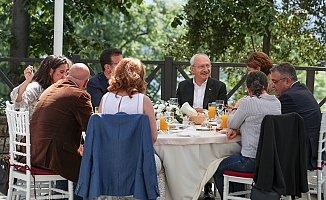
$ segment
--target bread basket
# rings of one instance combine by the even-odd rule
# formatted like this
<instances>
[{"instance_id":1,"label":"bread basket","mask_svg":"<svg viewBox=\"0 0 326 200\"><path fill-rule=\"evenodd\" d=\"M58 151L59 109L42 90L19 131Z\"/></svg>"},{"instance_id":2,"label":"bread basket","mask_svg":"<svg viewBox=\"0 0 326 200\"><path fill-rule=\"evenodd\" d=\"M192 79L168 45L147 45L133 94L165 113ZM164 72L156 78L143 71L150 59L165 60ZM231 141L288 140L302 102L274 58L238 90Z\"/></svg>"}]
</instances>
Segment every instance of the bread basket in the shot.
<instances>
[{"instance_id":1,"label":"bread basket","mask_svg":"<svg viewBox=\"0 0 326 200\"><path fill-rule=\"evenodd\" d=\"M189 120L192 121L197 125L203 124L202 123L205 119L206 118L205 114L201 113L200 113L196 116L191 116L190 115Z\"/></svg>"}]
</instances>

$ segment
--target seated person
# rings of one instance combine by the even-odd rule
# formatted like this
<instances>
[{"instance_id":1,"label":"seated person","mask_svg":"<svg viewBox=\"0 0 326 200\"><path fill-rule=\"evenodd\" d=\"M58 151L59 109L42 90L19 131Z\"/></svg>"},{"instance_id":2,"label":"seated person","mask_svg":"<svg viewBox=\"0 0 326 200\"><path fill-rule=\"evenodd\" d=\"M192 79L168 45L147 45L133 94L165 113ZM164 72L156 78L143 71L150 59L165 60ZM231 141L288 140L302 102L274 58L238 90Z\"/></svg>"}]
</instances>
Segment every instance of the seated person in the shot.
<instances>
[{"instance_id":1,"label":"seated person","mask_svg":"<svg viewBox=\"0 0 326 200\"><path fill-rule=\"evenodd\" d=\"M307 137L306 142L306 148L307 170L316 168L317 164L318 145L320 125L321 119L321 113L320 108L318 104L313 95L306 86L298 81L296 73L294 66L289 63L285 62L271 68L271 75L272 85L275 90L277 96L278 94L281 105L281 110L283 114L294 112L298 113L304 120L305 128L305 133ZM325 160L325 154L323 154L323 160Z\"/></svg>"},{"instance_id":2,"label":"seated person","mask_svg":"<svg viewBox=\"0 0 326 200\"><path fill-rule=\"evenodd\" d=\"M190 71L194 74L194 78L188 79L183 81L179 83L177 90L176 96L178 100L179 105L182 106L186 101L191 106L196 109L197 112L201 112L205 109L208 109L208 103L214 102L217 100L224 100L225 105L227 100L226 96L227 92L226 89L226 85L222 82L217 80L210 77L211 68L211 64L210 60L206 54L201 53L199 54L195 54L190 60Z\"/></svg>"},{"instance_id":3,"label":"seated person","mask_svg":"<svg viewBox=\"0 0 326 200\"><path fill-rule=\"evenodd\" d=\"M211 63L209 58L205 53L200 53L192 56L190 60L190 71L194 74L193 78L185 80L179 83L177 90L176 96L178 99L178 103L181 107L186 101L191 106L198 112L203 112L203 109L208 109L208 103L214 102L217 100L223 100L225 105L227 104L227 100L226 93L227 95L226 86L223 82L217 80L210 77L211 67ZM211 183L207 183L204 188L205 199L213 199L213 195L211 187Z\"/></svg>"},{"instance_id":4,"label":"seated person","mask_svg":"<svg viewBox=\"0 0 326 200\"><path fill-rule=\"evenodd\" d=\"M263 52L254 52L249 56L245 62L249 73L255 70L261 71L266 74L266 75L268 79L268 89L267 93L273 95L275 95L275 91L273 87L272 89L272 82L270 78L270 70L273 66L273 62L271 60L268 56L268 55Z\"/></svg>"},{"instance_id":5,"label":"seated person","mask_svg":"<svg viewBox=\"0 0 326 200\"><path fill-rule=\"evenodd\" d=\"M116 67L114 75L110 78L108 90L109 92L104 95L100 103L99 109L99 113L112 114L119 112L124 112L128 114L147 114L149 118L151 131L152 135L153 144L155 143L158 135L156 127L156 120L153 106L151 100L147 96L143 94L146 90L146 86L147 84L144 79L145 75L145 70L143 65L139 59L133 58L123 58ZM161 161L155 153L155 159L157 168L159 184L160 194L159 198L164 199L165 189L165 185L164 176L160 175L165 172L162 168Z\"/></svg>"},{"instance_id":6,"label":"seated person","mask_svg":"<svg viewBox=\"0 0 326 200\"><path fill-rule=\"evenodd\" d=\"M101 53L100 58L100 63L102 68L102 72L99 73L90 78L89 82L87 85L87 92L91 95L91 99L93 108L98 107L100 103L102 97L107 91L108 85L108 81L113 73L114 69L118 63L119 63L122 58L122 52L120 49L114 48L107 48Z\"/></svg>"},{"instance_id":7,"label":"seated person","mask_svg":"<svg viewBox=\"0 0 326 200\"><path fill-rule=\"evenodd\" d=\"M47 88L51 85L61 79L65 79L71 65L71 61L65 57L61 56L49 55L42 61L34 76L33 70L33 66L28 66L24 71L25 81L21 84L13 89L10 95L12 100L15 104L15 108L22 108L29 111L30 117L31 118L34 108L40 96L46 88Z\"/></svg>"},{"instance_id":8,"label":"seated person","mask_svg":"<svg viewBox=\"0 0 326 200\"><path fill-rule=\"evenodd\" d=\"M253 71L247 75L246 82L246 86L249 96L243 98L238 101L232 110L231 114L228 119L228 129L227 138L232 139L241 133L242 137L242 147L241 152L233 155L222 160L217 170L214 175L214 180L222 200L223 198L223 180L224 182L223 174L225 170L230 170L242 172L254 172L256 153L258 145L262 120L267 115L277 115L281 114L281 105L279 101L274 95L270 95L267 93L268 87L268 81L266 75L259 71ZM244 184L230 184L230 191L232 192L244 190Z\"/></svg>"},{"instance_id":9,"label":"seated person","mask_svg":"<svg viewBox=\"0 0 326 200\"><path fill-rule=\"evenodd\" d=\"M61 80L51 86L42 93L35 107L30 124L31 139L31 161L32 165L48 168L65 178L75 183L77 182L81 163L81 143L82 131L85 131L90 117L93 113L91 104L90 95L84 90L88 81L90 73L88 68L85 64L77 63L72 66L66 79ZM68 181L57 181L57 188L66 189L66 184L62 183Z\"/></svg>"}]
</instances>

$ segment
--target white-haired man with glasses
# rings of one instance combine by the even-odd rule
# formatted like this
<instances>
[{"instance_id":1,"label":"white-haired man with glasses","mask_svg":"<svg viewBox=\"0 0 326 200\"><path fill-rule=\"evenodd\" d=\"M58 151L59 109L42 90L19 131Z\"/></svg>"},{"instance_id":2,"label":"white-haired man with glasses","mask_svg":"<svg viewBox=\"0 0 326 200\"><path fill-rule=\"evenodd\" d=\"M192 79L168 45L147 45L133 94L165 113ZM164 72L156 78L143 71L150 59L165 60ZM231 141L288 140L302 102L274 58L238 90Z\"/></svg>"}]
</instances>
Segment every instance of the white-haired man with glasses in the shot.
<instances>
[{"instance_id":1,"label":"white-haired man with glasses","mask_svg":"<svg viewBox=\"0 0 326 200\"><path fill-rule=\"evenodd\" d=\"M217 100L224 100L226 105L226 96L227 92L226 89L226 85L222 82L218 80L214 79L210 77L211 69L211 63L209 58L205 53L200 53L192 56L190 60L190 71L194 74L193 78L185 80L179 83L176 96L178 98L178 102L180 106L187 102L194 108L195 108L197 112L202 112L203 110L208 108L208 103L213 102Z\"/></svg>"},{"instance_id":2,"label":"white-haired man with glasses","mask_svg":"<svg viewBox=\"0 0 326 200\"><path fill-rule=\"evenodd\" d=\"M211 69L211 63L209 58L205 53L200 53L192 56L190 60L190 69L194 76L193 78L185 80L179 83L176 96L178 100L179 105L182 106L186 101L191 106L198 112L203 112L203 109L208 109L208 103L213 102L217 100L224 100L224 104L226 104L226 96L227 92L226 89L226 85L222 82L218 80L214 79L210 77ZM206 183L204 190L204 200L215 199L212 190L212 183Z\"/></svg>"}]
</instances>

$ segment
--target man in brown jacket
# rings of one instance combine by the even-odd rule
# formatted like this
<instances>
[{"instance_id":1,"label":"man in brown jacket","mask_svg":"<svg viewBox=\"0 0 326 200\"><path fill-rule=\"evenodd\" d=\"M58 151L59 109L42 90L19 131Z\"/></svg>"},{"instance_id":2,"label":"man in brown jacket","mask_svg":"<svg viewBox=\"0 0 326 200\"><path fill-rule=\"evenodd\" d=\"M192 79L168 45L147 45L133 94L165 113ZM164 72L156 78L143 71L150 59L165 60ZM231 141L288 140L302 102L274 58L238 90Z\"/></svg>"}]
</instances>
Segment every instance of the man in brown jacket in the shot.
<instances>
[{"instance_id":1,"label":"man in brown jacket","mask_svg":"<svg viewBox=\"0 0 326 200\"><path fill-rule=\"evenodd\" d=\"M88 68L85 64L77 63L72 66L66 79L61 80L51 86L43 92L34 110L30 124L31 134L31 161L33 166L42 166L50 169L69 180L76 183L78 178L81 160L81 153L79 150L81 144L82 132L86 130L89 118L93 114L90 96L84 89L87 85L90 73Z\"/></svg>"}]
</instances>

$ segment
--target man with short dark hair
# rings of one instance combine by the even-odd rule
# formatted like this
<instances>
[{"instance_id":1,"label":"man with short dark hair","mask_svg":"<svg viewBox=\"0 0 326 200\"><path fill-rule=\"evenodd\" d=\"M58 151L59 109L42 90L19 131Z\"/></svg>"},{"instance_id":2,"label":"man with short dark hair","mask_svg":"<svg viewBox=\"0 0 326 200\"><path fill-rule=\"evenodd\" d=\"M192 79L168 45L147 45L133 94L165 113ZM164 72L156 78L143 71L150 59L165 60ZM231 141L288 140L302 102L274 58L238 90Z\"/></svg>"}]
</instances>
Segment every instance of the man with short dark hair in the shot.
<instances>
[{"instance_id":1,"label":"man with short dark hair","mask_svg":"<svg viewBox=\"0 0 326 200\"><path fill-rule=\"evenodd\" d=\"M107 91L108 93L107 87L108 89L108 82L115 67L122 59L122 52L120 49L116 48L107 48L101 53L100 58L100 63L103 71L93 76L89 81L87 87L87 91L91 96L91 100L93 108L98 107L100 103L102 97Z\"/></svg>"},{"instance_id":2,"label":"man with short dark hair","mask_svg":"<svg viewBox=\"0 0 326 200\"><path fill-rule=\"evenodd\" d=\"M304 120L305 125L306 141L306 147L307 169L312 169L316 168L317 162L317 155L319 134L321 118L321 113L320 108L318 104L313 95L306 86L298 81L296 73L294 66L289 63L285 62L275 66L270 69L271 73L272 86L275 90L277 96L278 96L281 103L281 108L282 114L293 112L298 113Z\"/></svg>"}]
</instances>

